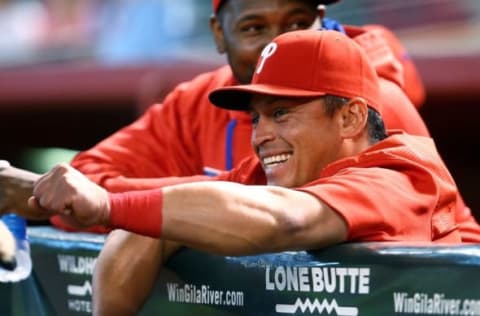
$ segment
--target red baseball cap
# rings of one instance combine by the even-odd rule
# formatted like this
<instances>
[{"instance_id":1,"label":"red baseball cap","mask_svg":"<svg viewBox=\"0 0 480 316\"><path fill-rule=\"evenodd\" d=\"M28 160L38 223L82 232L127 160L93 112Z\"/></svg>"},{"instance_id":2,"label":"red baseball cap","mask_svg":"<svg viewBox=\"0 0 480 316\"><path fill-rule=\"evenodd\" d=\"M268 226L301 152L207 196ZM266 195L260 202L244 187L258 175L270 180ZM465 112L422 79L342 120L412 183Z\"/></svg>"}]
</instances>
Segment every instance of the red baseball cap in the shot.
<instances>
[{"instance_id":1,"label":"red baseball cap","mask_svg":"<svg viewBox=\"0 0 480 316\"><path fill-rule=\"evenodd\" d=\"M263 94L284 97L309 97L322 96L328 94L347 98L362 97L367 101L368 105L381 113L381 95L378 77L365 52L356 42L340 32L328 30L303 30L288 32L280 35L265 47L259 59L251 84L225 87L214 90L209 95L210 101L215 105L222 108L233 110L247 110L252 94Z\"/></svg>"},{"instance_id":2,"label":"red baseball cap","mask_svg":"<svg viewBox=\"0 0 480 316\"><path fill-rule=\"evenodd\" d=\"M221 6L225 1L226 0L212 0L212 2L213 12L216 14ZM323 4L326 5L340 1L341 0L316 0L315 2L319 4Z\"/></svg>"}]
</instances>

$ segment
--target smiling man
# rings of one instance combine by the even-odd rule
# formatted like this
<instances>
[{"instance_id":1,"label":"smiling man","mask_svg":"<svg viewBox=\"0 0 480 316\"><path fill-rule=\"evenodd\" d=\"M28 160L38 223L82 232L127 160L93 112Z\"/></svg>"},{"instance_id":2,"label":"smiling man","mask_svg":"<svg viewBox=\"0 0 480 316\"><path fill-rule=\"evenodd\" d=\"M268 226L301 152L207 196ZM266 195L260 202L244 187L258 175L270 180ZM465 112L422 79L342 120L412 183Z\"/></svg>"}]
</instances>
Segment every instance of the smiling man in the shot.
<instances>
[{"instance_id":1,"label":"smiling man","mask_svg":"<svg viewBox=\"0 0 480 316\"><path fill-rule=\"evenodd\" d=\"M253 140L253 145L262 163L267 180L267 184L291 188L301 186L314 180L328 164L338 158L339 142L339 138L323 137L319 135L330 135L334 132L338 132L338 125L324 113L325 102L329 99L321 98L309 98L279 99L274 96L254 96L251 104L255 105L252 109L253 124L255 128L255 136ZM273 128L276 141L270 141L273 135Z\"/></svg>"},{"instance_id":2,"label":"smiling man","mask_svg":"<svg viewBox=\"0 0 480 316\"><path fill-rule=\"evenodd\" d=\"M328 0L212 0L212 14L210 25L218 52L225 55L228 61L227 65L181 84L169 93L162 103L153 105L137 120L76 157L70 164L111 192L152 189L161 186L167 176L188 176L214 173L230 169L253 152L249 143L251 128L249 116L241 111L230 111L212 106L208 99L209 92L217 88L229 85L250 83L261 51L276 36L286 32L320 26L329 28L324 17L325 11L316 6L336 1ZM162 262L183 245L169 240L147 238L116 229L109 236L97 261L94 288L95 315L137 315L153 286ZM411 91L423 91L423 86L411 60L398 40L390 41L389 31L377 26L362 28L343 25L342 29L366 50L383 82L385 94L383 119L388 127L401 128L412 134L429 135L426 127L415 108L401 90L414 100L420 100ZM34 213L25 204L32 191L32 183L40 176L11 168L7 172L0 173L0 189L10 193L0 202L0 213L14 209L31 218ZM469 209L461 204L458 208L470 230L462 229L467 225L460 225L463 234L478 236L478 226L474 221ZM55 226L69 230L73 228L55 216L52 220ZM91 231L105 231L104 227L83 227ZM9 175L21 175L23 179L13 178Z\"/></svg>"},{"instance_id":3,"label":"smiling man","mask_svg":"<svg viewBox=\"0 0 480 316\"><path fill-rule=\"evenodd\" d=\"M398 241L461 242L454 216L457 188L437 152L431 138L398 133L387 135L381 117L381 93L378 77L361 48L348 37L333 31L296 31L281 35L265 48L257 67L251 84L220 88L210 93L210 99L215 105L234 110L249 110L253 124L252 143L256 156L247 159L235 169L219 176L213 181L177 184L154 190L111 194L95 184L71 167L62 164L46 174L36 183L33 196L29 202L32 207L59 213L73 221L83 225L102 224L154 237L177 241L190 247L218 254L240 255L289 250L318 248L347 241Z\"/></svg>"}]
</instances>

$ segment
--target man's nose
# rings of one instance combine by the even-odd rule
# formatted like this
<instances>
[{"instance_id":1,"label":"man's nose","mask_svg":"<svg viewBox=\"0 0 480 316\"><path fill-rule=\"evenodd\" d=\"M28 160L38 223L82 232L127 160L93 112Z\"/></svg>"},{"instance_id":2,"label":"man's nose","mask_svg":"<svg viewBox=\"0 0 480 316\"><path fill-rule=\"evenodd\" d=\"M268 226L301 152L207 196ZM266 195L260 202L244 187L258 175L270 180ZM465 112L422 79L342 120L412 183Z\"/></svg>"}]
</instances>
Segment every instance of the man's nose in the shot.
<instances>
[{"instance_id":1,"label":"man's nose","mask_svg":"<svg viewBox=\"0 0 480 316\"><path fill-rule=\"evenodd\" d=\"M268 32L266 32L262 39L262 41L261 50L270 43L278 36L288 31L288 30L283 29L281 26L277 25L278 26L273 26L269 27Z\"/></svg>"},{"instance_id":2,"label":"man's nose","mask_svg":"<svg viewBox=\"0 0 480 316\"><path fill-rule=\"evenodd\" d=\"M259 118L256 124L253 129L252 134L252 144L255 149L256 149L266 142L273 140L275 138L275 134L274 129L272 122L267 119L261 119Z\"/></svg>"},{"instance_id":3,"label":"man's nose","mask_svg":"<svg viewBox=\"0 0 480 316\"><path fill-rule=\"evenodd\" d=\"M270 36L272 37L271 40L272 40L278 36L282 34L290 31L290 30L286 28L279 25L276 25L271 28Z\"/></svg>"}]
</instances>

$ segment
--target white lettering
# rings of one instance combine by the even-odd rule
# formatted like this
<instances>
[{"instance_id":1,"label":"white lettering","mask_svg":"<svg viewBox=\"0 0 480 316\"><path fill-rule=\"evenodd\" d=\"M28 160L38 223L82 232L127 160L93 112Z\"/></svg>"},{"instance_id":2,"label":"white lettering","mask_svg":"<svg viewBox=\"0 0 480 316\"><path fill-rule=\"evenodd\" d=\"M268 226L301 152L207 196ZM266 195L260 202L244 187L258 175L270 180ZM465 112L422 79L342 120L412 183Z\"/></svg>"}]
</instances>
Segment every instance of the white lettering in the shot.
<instances>
[{"instance_id":1,"label":"white lettering","mask_svg":"<svg viewBox=\"0 0 480 316\"><path fill-rule=\"evenodd\" d=\"M322 278L322 272L321 268L317 267L312 267L314 268L311 268L312 277L313 291L316 292L322 292L324 289L324 284Z\"/></svg>"},{"instance_id":2,"label":"white lettering","mask_svg":"<svg viewBox=\"0 0 480 316\"><path fill-rule=\"evenodd\" d=\"M335 291L336 287L336 276L335 278L336 273L336 269L334 268L329 269L327 268L323 268L324 281L325 287L326 292L331 293L332 293ZM329 274L328 272L330 272L330 276Z\"/></svg>"},{"instance_id":3,"label":"white lettering","mask_svg":"<svg viewBox=\"0 0 480 316\"><path fill-rule=\"evenodd\" d=\"M168 283L166 284L167 286L168 300L173 301L175 301L176 297L175 293L178 286L176 283Z\"/></svg>"},{"instance_id":4,"label":"white lettering","mask_svg":"<svg viewBox=\"0 0 480 316\"><path fill-rule=\"evenodd\" d=\"M281 267L276 268L275 273L275 277L274 277L276 288L281 291L282 291L285 289L286 285L286 275L285 268L281 266Z\"/></svg>"},{"instance_id":5,"label":"white lettering","mask_svg":"<svg viewBox=\"0 0 480 316\"><path fill-rule=\"evenodd\" d=\"M420 293L416 292L410 295L409 293L403 292L394 292L393 297L394 309L395 313L421 314L450 315L478 315L478 313L472 313L469 303L471 300L467 299L463 300L446 298L444 293L432 293L434 294Z\"/></svg>"},{"instance_id":6,"label":"white lettering","mask_svg":"<svg viewBox=\"0 0 480 316\"><path fill-rule=\"evenodd\" d=\"M339 277L339 291L340 293L344 293L345 280L345 276L347 272L347 269L345 268L337 268L337 274Z\"/></svg>"},{"instance_id":7,"label":"white lettering","mask_svg":"<svg viewBox=\"0 0 480 316\"><path fill-rule=\"evenodd\" d=\"M76 274L93 275L94 266L95 266L97 258L93 257L79 257L71 255L63 255L59 254L57 257L58 262L60 271L67 273Z\"/></svg>"},{"instance_id":8,"label":"white lettering","mask_svg":"<svg viewBox=\"0 0 480 316\"><path fill-rule=\"evenodd\" d=\"M266 290L273 290L275 289L275 285L270 279L270 268L268 265L266 268L265 278L266 276Z\"/></svg>"},{"instance_id":9,"label":"white lettering","mask_svg":"<svg viewBox=\"0 0 480 316\"><path fill-rule=\"evenodd\" d=\"M195 304L212 305L239 306L244 306L244 293L241 291L230 291L212 290L209 285L202 285L198 287L193 284L185 284L179 287L178 283L166 283L167 291L167 297L170 302Z\"/></svg>"},{"instance_id":10,"label":"white lettering","mask_svg":"<svg viewBox=\"0 0 480 316\"><path fill-rule=\"evenodd\" d=\"M259 64L258 65L256 72L258 74L262 71L265 63L267 59L273 55L277 48L277 44L273 42L271 43L269 43L262 51Z\"/></svg>"},{"instance_id":11,"label":"white lettering","mask_svg":"<svg viewBox=\"0 0 480 316\"><path fill-rule=\"evenodd\" d=\"M359 275L359 270L354 268L349 268L347 271L347 273L350 277L350 293L354 293L356 288L357 279L358 273Z\"/></svg>"},{"instance_id":12,"label":"white lettering","mask_svg":"<svg viewBox=\"0 0 480 316\"><path fill-rule=\"evenodd\" d=\"M295 267L286 267L286 275L287 287L288 291L298 291L298 275L297 268Z\"/></svg>"},{"instance_id":13,"label":"white lettering","mask_svg":"<svg viewBox=\"0 0 480 316\"><path fill-rule=\"evenodd\" d=\"M360 294L368 294L369 292L370 284L369 286L370 276L370 268L360 268L359 270L359 274L358 279L359 277L358 292Z\"/></svg>"},{"instance_id":14,"label":"white lettering","mask_svg":"<svg viewBox=\"0 0 480 316\"><path fill-rule=\"evenodd\" d=\"M366 294L370 293L370 268L322 267L292 267L278 266L273 269L268 266L265 271L266 290L290 291L310 292L308 291L318 292L335 293Z\"/></svg>"},{"instance_id":15,"label":"white lettering","mask_svg":"<svg viewBox=\"0 0 480 316\"><path fill-rule=\"evenodd\" d=\"M305 292L309 292L310 290L309 277L309 271L307 267L300 267L299 270L299 279L300 291Z\"/></svg>"},{"instance_id":16,"label":"white lettering","mask_svg":"<svg viewBox=\"0 0 480 316\"><path fill-rule=\"evenodd\" d=\"M67 303L68 305L68 309L75 312L82 312L90 314L92 313L92 305L91 301L81 300L73 299L69 299Z\"/></svg>"}]
</instances>

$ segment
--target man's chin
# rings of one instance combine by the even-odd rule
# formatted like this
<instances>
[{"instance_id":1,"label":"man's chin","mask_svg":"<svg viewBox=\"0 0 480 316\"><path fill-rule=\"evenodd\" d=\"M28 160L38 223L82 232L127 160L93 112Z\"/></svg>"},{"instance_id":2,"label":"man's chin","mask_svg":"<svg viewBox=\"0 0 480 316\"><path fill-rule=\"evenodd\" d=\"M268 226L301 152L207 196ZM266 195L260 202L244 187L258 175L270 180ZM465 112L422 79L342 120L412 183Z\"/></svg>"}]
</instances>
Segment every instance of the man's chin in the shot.
<instances>
[{"instance_id":1,"label":"man's chin","mask_svg":"<svg viewBox=\"0 0 480 316\"><path fill-rule=\"evenodd\" d=\"M254 74L255 68L251 68L247 74L245 75L240 75L239 73L235 73L235 75L234 75L239 84L245 85L246 84L250 84Z\"/></svg>"}]
</instances>

